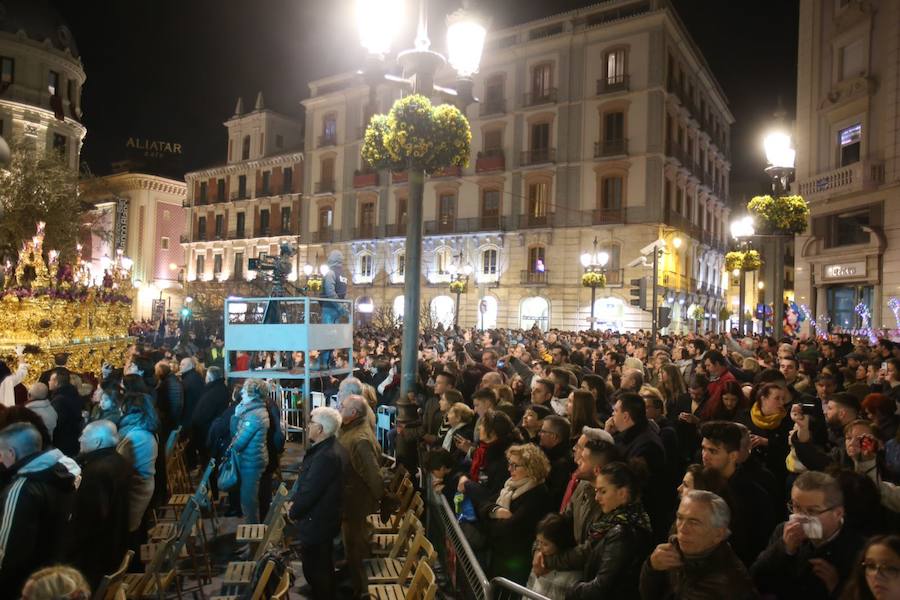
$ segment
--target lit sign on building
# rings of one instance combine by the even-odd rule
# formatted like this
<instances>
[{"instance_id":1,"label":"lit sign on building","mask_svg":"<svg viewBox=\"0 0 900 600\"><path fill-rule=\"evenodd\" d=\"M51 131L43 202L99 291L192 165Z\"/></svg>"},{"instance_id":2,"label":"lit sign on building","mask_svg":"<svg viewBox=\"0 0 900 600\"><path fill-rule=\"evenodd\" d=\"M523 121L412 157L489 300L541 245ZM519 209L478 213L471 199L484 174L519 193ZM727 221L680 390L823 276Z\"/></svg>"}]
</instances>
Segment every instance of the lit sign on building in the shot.
<instances>
[{"instance_id":1,"label":"lit sign on building","mask_svg":"<svg viewBox=\"0 0 900 600\"><path fill-rule=\"evenodd\" d=\"M857 262L825 265L823 269L823 278L827 280L836 279L842 279L863 278L867 276L866 261L861 261Z\"/></svg>"},{"instance_id":2,"label":"lit sign on building","mask_svg":"<svg viewBox=\"0 0 900 600\"><path fill-rule=\"evenodd\" d=\"M155 140L150 140L137 137L129 137L126 143L126 148L133 150L143 151L145 157L149 157L158 158L167 155L182 155L182 144L178 143Z\"/></svg>"}]
</instances>

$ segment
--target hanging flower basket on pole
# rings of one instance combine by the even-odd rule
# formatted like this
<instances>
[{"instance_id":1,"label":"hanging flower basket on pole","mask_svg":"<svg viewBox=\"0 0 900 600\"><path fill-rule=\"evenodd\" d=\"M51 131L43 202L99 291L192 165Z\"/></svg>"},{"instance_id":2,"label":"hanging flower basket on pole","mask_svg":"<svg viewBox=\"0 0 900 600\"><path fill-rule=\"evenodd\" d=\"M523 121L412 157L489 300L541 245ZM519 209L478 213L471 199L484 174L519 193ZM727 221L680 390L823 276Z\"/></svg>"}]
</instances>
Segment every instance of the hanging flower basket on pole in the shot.
<instances>
[{"instance_id":1,"label":"hanging flower basket on pole","mask_svg":"<svg viewBox=\"0 0 900 600\"><path fill-rule=\"evenodd\" d=\"M583 274L581 279L583 287L594 288L604 288L606 285L606 277L604 273L588 272Z\"/></svg>"},{"instance_id":2,"label":"hanging flower basket on pole","mask_svg":"<svg viewBox=\"0 0 900 600\"><path fill-rule=\"evenodd\" d=\"M799 195L780 196L776 198L767 195L754 197L748 204L747 208L757 224L757 229L760 233L769 234L794 235L801 234L806 230L809 217L809 207L806 201Z\"/></svg>"},{"instance_id":3,"label":"hanging flower basket on pole","mask_svg":"<svg viewBox=\"0 0 900 600\"><path fill-rule=\"evenodd\" d=\"M725 267L727 271L732 271L736 269L746 272L751 272L759 270L762 265L761 257L759 252L755 250L747 251L732 251L727 253L725 257Z\"/></svg>"}]
</instances>

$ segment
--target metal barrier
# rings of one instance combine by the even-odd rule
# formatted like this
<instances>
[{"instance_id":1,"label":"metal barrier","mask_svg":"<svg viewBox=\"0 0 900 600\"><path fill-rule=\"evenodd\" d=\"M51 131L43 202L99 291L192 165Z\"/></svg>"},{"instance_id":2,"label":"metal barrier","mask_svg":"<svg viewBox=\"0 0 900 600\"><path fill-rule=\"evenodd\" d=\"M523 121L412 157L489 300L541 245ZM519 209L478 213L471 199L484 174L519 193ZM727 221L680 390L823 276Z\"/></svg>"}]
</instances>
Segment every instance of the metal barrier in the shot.
<instances>
[{"instance_id":1,"label":"metal barrier","mask_svg":"<svg viewBox=\"0 0 900 600\"><path fill-rule=\"evenodd\" d=\"M495 578L489 581L459 525L455 514L444 495L434 492L429 475L424 482L428 500L428 510L426 514L426 534L438 551L440 561L449 576L451 588L460 594L456 597L471 600L510 600L521 597L536 600L550 600L505 578Z\"/></svg>"}]
</instances>

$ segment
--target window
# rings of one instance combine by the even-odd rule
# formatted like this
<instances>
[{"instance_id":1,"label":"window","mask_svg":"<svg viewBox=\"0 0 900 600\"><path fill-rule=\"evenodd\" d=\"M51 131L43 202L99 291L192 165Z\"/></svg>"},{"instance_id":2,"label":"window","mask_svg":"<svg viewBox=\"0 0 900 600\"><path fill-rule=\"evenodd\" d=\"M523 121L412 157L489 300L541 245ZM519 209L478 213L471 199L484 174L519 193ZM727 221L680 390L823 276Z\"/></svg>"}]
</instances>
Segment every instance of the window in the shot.
<instances>
[{"instance_id":1,"label":"window","mask_svg":"<svg viewBox=\"0 0 900 600\"><path fill-rule=\"evenodd\" d=\"M290 233L291 225L291 207L281 207L281 225L280 230L282 234Z\"/></svg>"},{"instance_id":2,"label":"window","mask_svg":"<svg viewBox=\"0 0 900 600\"><path fill-rule=\"evenodd\" d=\"M332 183L334 180L334 168L335 164L334 158L324 158L321 162L321 171L320 180L323 184L328 183Z\"/></svg>"},{"instance_id":3,"label":"window","mask_svg":"<svg viewBox=\"0 0 900 600\"><path fill-rule=\"evenodd\" d=\"M323 122L323 143L333 144L336 140L337 134L337 117L333 114L329 114L324 117Z\"/></svg>"},{"instance_id":4,"label":"window","mask_svg":"<svg viewBox=\"0 0 900 600\"><path fill-rule=\"evenodd\" d=\"M487 249L482 252L482 274L487 275L496 275L498 270L498 251L495 249Z\"/></svg>"},{"instance_id":5,"label":"window","mask_svg":"<svg viewBox=\"0 0 900 600\"><path fill-rule=\"evenodd\" d=\"M198 225L197 240L205 240L207 236L207 219L204 215L198 218Z\"/></svg>"},{"instance_id":6,"label":"window","mask_svg":"<svg viewBox=\"0 0 900 600\"><path fill-rule=\"evenodd\" d=\"M828 232L826 238L826 247L834 247L858 244L864 244L869 242L869 233L862 228L870 226L870 212L869 209L848 214L832 215L828 217Z\"/></svg>"},{"instance_id":7,"label":"window","mask_svg":"<svg viewBox=\"0 0 900 600\"><path fill-rule=\"evenodd\" d=\"M363 237L373 237L376 217L375 208L375 203L370 201L371 202L364 202L360 204L360 216L359 218L360 232Z\"/></svg>"},{"instance_id":8,"label":"window","mask_svg":"<svg viewBox=\"0 0 900 600\"><path fill-rule=\"evenodd\" d=\"M215 216L215 237L219 239L223 238L224 230L224 215L219 214Z\"/></svg>"},{"instance_id":9,"label":"window","mask_svg":"<svg viewBox=\"0 0 900 600\"><path fill-rule=\"evenodd\" d=\"M222 273L223 261L223 254L214 254L214 264L213 273L215 277L219 277Z\"/></svg>"},{"instance_id":10,"label":"window","mask_svg":"<svg viewBox=\"0 0 900 600\"><path fill-rule=\"evenodd\" d=\"M400 225L406 225L408 221L407 198L403 197L399 197L397 200L397 218L396 222Z\"/></svg>"},{"instance_id":11,"label":"window","mask_svg":"<svg viewBox=\"0 0 900 600\"><path fill-rule=\"evenodd\" d=\"M236 215L236 234L239 239L245 237L245 230L246 214L243 212L238 212Z\"/></svg>"},{"instance_id":12,"label":"window","mask_svg":"<svg viewBox=\"0 0 900 600\"><path fill-rule=\"evenodd\" d=\"M545 262L545 248L542 246L537 246L529 248L528 261L528 271L531 273L543 273L546 271Z\"/></svg>"},{"instance_id":13,"label":"window","mask_svg":"<svg viewBox=\"0 0 900 600\"><path fill-rule=\"evenodd\" d=\"M625 67L626 51L623 47L606 53L606 81L607 85L620 85L625 83L626 73Z\"/></svg>"},{"instance_id":14,"label":"window","mask_svg":"<svg viewBox=\"0 0 900 600\"><path fill-rule=\"evenodd\" d=\"M604 124L603 139L605 143L620 142L624 140L624 112L617 111L615 112L609 112L604 114Z\"/></svg>"},{"instance_id":15,"label":"window","mask_svg":"<svg viewBox=\"0 0 900 600\"><path fill-rule=\"evenodd\" d=\"M67 145L68 140L66 136L60 134L54 133L53 138L52 145L53 149L62 155L65 155L67 151Z\"/></svg>"},{"instance_id":16,"label":"window","mask_svg":"<svg viewBox=\"0 0 900 600\"><path fill-rule=\"evenodd\" d=\"M293 171L291 167L287 167L283 169L283 188L282 193L286 194L291 193L292 189L292 179Z\"/></svg>"},{"instance_id":17,"label":"window","mask_svg":"<svg viewBox=\"0 0 900 600\"><path fill-rule=\"evenodd\" d=\"M373 277L374 273L374 260L372 254L362 254L359 258L359 273L360 277L369 279Z\"/></svg>"},{"instance_id":18,"label":"window","mask_svg":"<svg viewBox=\"0 0 900 600\"><path fill-rule=\"evenodd\" d=\"M482 194L482 203L481 210L482 228L499 228L500 214L500 191L495 189L484 190Z\"/></svg>"},{"instance_id":19,"label":"window","mask_svg":"<svg viewBox=\"0 0 900 600\"><path fill-rule=\"evenodd\" d=\"M244 252L234 252L234 264L233 271L235 279L243 278L244 268Z\"/></svg>"},{"instance_id":20,"label":"window","mask_svg":"<svg viewBox=\"0 0 900 600\"><path fill-rule=\"evenodd\" d=\"M840 131L838 135L840 157L840 166L846 166L860 161L861 137L861 124L856 124Z\"/></svg>"},{"instance_id":21,"label":"window","mask_svg":"<svg viewBox=\"0 0 900 600\"><path fill-rule=\"evenodd\" d=\"M438 200L438 213L439 227L443 230L452 228L455 223L456 195L453 193L446 192L440 194Z\"/></svg>"},{"instance_id":22,"label":"window","mask_svg":"<svg viewBox=\"0 0 900 600\"><path fill-rule=\"evenodd\" d=\"M15 72L15 62L13 58L9 57L0 57L0 84L10 85L14 82Z\"/></svg>"},{"instance_id":23,"label":"window","mask_svg":"<svg viewBox=\"0 0 900 600\"><path fill-rule=\"evenodd\" d=\"M270 211L267 209L262 209L259 213L259 235L269 235L270 229Z\"/></svg>"},{"instance_id":24,"label":"window","mask_svg":"<svg viewBox=\"0 0 900 600\"><path fill-rule=\"evenodd\" d=\"M246 175L239 175L238 180L238 199L243 199L247 198L247 180Z\"/></svg>"},{"instance_id":25,"label":"window","mask_svg":"<svg viewBox=\"0 0 900 600\"><path fill-rule=\"evenodd\" d=\"M450 265L453 264L453 256L451 250L445 246L435 251L435 266L438 274L448 274Z\"/></svg>"},{"instance_id":26,"label":"window","mask_svg":"<svg viewBox=\"0 0 900 600\"><path fill-rule=\"evenodd\" d=\"M531 125L531 131L530 148L532 152L545 152L550 146L550 123L544 122Z\"/></svg>"},{"instance_id":27,"label":"window","mask_svg":"<svg viewBox=\"0 0 900 600\"><path fill-rule=\"evenodd\" d=\"M161 250L168 250L169 248L169 243L170 241L168 237L161 237L160 242L160 246Z\"/></svg>"},{"instance_id":28,"label":"window","mask_svg":"<svg viewBox=\"0 0 900 600\"><path fill-rule=\"evenodd\" d=\"M262 195L267 196L270 194L270 189L271 171L264 171L262 174Z\"/></svg>"},{"instance_id":29,"label":"window","mask_svg":"<svg viewBox=\"0 0 900 600\"><path fill-rule=\"evenodd\" d=\"M545 182L535 182L528 185L528 215L531 220L538 219L546 219L549 207L549 184Z\"/></svg>"},{"instance_id":30,"label":"window","mask_svg":"<svg viewBox=\"0 0 900 600\"><path fill-rule=\"evenodd\" d=\"M198 278L203 277L205 269L205 256L201 255L196 256L196 275Z\"/></svg>"},{"instance_id":31,"label":"window","mask_svg":"<svg viewBox=\"0 0 900 600\"><path fill-rule=\"evenodd\" d=\"M217 179L217 200L220 202L227 201L226 195L226 191L225 186L226 182L224 178Z\"/></svg>"},{"instance_id":32,"label":"window","mask_svg":"<svg viewBox=\"0 0 900 600\"><path fill-rule=\"evenodd\" d=\"M502 149L502 129L491 129L484 132L483 148L485 153L490 154L499 153Z\"/></svg>"},{"instance_id":33,"label":"window","mask_svg":"<svg viewBox=\"0 0 900 600\"><path fill-rule=\"evenodd\" d=\"M208 185L205 181L200 183L199 198L199 202L206 204L208 197Z\"/></svg>"},{"instance_id":34,"label":"window","mask_svg":"<svg viewBox=\"0 0 900 600\"><path fill-rule=\"evenodd\" d=\"M76 82L72 79L67 79L67 97L70 104L74 105L76 101L76 92L75 94L76 86Z\"/></svg>"},{"instance_id":35,"label":"window","mask_svg":"<svg viewBox=\"0 0 900 600\"><path fill-rule=\"evenodd\" d=\"M50 70L48 73L48 92L52 95L56 95L58 90L60 89L60 75L57 71Z\"/></svg>"},{"instance_id":36,"label":"window","mask_svg":"<svg viewBox=\"0 0 900 600\"><path fill-rule=\"evenodd\" d=\"M532 69L531 86L532 97L535 101L548 99L551 93L552 81L552 65L548 63L537 66Z\"/></svg>"},{"instance_id":37,"label":"window","mask_svg":"<svg viewBox=\"0 0 900 600\"><path fill-rule=\"evenodd\" d=\"M400 277L404 277L405 273L405 254L401 253L396 255L395 268L396 273Z\"/></svg>"},{"instance_id":38,"label":"window","mask_svg":"<svg viewBox=\"0 0 900 600\"><path fill-rule=\"evenodd\" d=\"M491 109L491 112L496 112L501 109L504 101L504 79L503 75L493 75L485 81L485 98L484 103Z\"/></svg>"},{"instance_id":39,"label":"window","mask_svg":"<svg viewBox=\"0 0 900 600\"><path fill-rule=\"evenodd\" d=\"M275 144L276 148L280 149L283 148L283 136L279 134L276 134L275 139Z\"/></svg>"},{"instance_id":40,"label":"window","mask_svg":"<svg viewBox=\"0 0 900 600\"><path fill-rule=\"evenodd\" d=\"M621 211L623 203L623 177L619 176L610 176L601 178L601 188L600 209L603 211Z\"/></svg>"},{"instance_id":41,"label":"window","mask_svg":"<svg viewBox=\"0 0 900 600\"><path fill-rule=\"evenodd\" d=\"M333 226L333 221L334 213L332 205L324 205L319 207L319 214L318 227L320 232L330 231Z\"/></svg>"},{"instance_id":42,"label":"window","mask_svg":"<svg viewBox=\"0 0 900 600\"><path fill-rule=\"evenodd\" d=\"M250 153L251 139L249 135L248 135L243 138L242 147L242 160L248 160L250 157Z\"/></svg>"}]
</instances>

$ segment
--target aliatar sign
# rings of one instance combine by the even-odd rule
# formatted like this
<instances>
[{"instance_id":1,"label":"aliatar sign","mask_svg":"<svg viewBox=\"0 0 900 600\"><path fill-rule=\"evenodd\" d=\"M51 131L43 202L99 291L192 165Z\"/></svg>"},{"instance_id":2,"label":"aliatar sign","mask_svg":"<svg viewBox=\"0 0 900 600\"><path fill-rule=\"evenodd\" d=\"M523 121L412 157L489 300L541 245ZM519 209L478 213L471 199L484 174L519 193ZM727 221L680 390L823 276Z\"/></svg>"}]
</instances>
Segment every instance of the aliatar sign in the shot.
<instances>
[{"instance_id":1,"label":"aliatar sign","mask_svg":"<svg viewBox=\"0 0 900 600\"><path fill-rule=\"evenodd\" d=\"M182 155L182 145L179 143L156 140L150 140L137 137L129 137L126 143L126 148L143 151L145 156L156 157L160 157L167 154L172 155Z\"/></svg>"}]
</instances>

